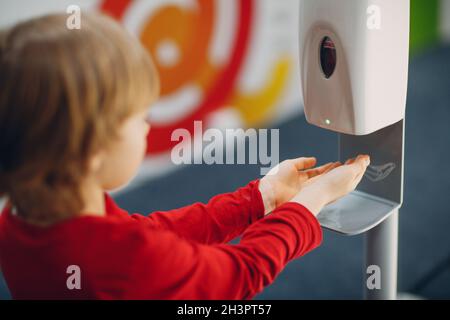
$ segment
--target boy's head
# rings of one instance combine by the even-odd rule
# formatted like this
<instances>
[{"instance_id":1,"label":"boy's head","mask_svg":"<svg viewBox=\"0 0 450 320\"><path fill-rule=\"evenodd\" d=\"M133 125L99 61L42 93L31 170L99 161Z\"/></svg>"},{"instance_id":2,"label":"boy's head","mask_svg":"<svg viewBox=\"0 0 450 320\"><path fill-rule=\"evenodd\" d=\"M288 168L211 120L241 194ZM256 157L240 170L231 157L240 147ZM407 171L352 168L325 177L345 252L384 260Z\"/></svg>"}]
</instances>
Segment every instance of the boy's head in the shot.
<instances>
[{"instance_id":1,"label":"boy's head","mask_svg":"<svg viewBox=\"0 0 450 320\"><path fill-rule=\"evenodd\" d=\"M83 14L81 30L69 30L66 26L67 15L51 15L21 23L0 35L0 194L6 194L22 215L37 221L57 220L77 214L83 208L82 185L86 179L93 180L106 190L118 187L128 181L135 172L145 152L148 127L146 120L146 108L158 97L159 83L156 69L147 53L137 40L110 18L94 14Z\"/></svg>"}]
</instances>

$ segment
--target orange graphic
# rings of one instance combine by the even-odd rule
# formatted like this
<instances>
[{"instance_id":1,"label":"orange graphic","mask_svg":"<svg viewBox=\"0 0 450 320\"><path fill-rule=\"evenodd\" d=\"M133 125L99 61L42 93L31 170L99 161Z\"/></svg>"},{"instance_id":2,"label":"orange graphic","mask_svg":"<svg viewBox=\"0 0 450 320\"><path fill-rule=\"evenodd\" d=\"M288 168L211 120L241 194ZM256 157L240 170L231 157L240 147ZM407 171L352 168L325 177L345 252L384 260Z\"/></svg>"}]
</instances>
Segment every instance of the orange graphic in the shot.
<instances>
[{"instance_id":1,"label":"orange graphic","mask_svg":"<svg viewBox=\"0 0 450 320\"><path fill-rule=\"evenodd\" d=\"M255 18L257 1L253 0L229 0L237 2L237 25L233 27L235 31L233 42L228 60L222 65L213 65L209 57L208 51L212 42L215 17L217 13L216 2L212 0L196 0L196 6L192 8L184 8L170 4L163 6L149 13L148 18L144 23L139 36L143 44L154 57L158 55L161 44L166 44L170 47L176 48L176 59L167 63L155 60L161 79L161 93L163 97L175 93L187 84L194 84L199 87L202 93L202 100L199 105L183 118L168 124L153 124L148 138L149 142L148 155L169 151L176 143L171 141L171 134L175 129L184 128L193 133L193 121L204 120L211 113L227 105L235 108L239 111L246 126L259 126L268 121L275 111L275 107L285 88L289 78L289 74L293 64L290 56L286 54L273 66L264 86L255 92L244 93L239 90L238 80L251 44L251 38L253 23ZM133 0L104 0L101 4L101 9L119 20L123 19L124 14L133 4Z\"/></svg>"}]
</instances>

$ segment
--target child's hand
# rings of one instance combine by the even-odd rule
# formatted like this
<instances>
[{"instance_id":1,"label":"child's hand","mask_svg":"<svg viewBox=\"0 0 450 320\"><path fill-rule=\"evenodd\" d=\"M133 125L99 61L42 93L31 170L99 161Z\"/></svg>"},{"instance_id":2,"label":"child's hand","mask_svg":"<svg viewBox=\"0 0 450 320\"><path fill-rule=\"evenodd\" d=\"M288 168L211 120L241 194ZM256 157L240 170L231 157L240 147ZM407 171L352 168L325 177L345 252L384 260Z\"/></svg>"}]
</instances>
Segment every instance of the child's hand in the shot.
<instances>
[{"instance_id":1,"label":"child's hand","mask_svg":"<svg viewBox=\"0 0 450 320\"><path fill-rule=\"evenodd\" d=\"M320 167L313 168L317 162L315 158L298 158L284 161L271 170L267 175L260 180L259 187L263 200L265 209L265 216L277 207L293 198L310 179L314 177L325 173L340 165L340 163L329 163Z\"/></svg>"},{"instance_id":2,"label":"child's hand","mask_svg":"<svg viewBox=\"0 0 450 320\"><path fill-rule=\"evenodd\" d=\"M354 190L361 180L370 162L370 157L366 155L361 155L356 158L348 160L345 164L318 176L315 177L307 181L302 189L291 201L297 202L308 208L314 215L318 215L324 206L337 200Z\"/></svg>"}]
</instances>

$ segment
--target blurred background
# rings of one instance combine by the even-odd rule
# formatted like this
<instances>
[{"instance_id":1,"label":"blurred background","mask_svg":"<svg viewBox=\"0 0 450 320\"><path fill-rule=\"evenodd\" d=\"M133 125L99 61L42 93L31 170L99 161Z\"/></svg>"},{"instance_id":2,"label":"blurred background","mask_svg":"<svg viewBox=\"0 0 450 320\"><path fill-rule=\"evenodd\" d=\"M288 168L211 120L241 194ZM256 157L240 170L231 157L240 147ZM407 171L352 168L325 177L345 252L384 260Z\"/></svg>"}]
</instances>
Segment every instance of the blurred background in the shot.
<instances>
[{"instance_id":1,"label":"blurred background","mask_svg":"<svg viewBox=\"0 0 450 320\"><path fill-rule=\"evenodd\" d=\"M314 155L321 163L337 159L337 134L308 125L304 117L299 82L297 26L299 17L297 0L43 0L1 0L0 5L0 27L7 27L21 20L51 12L65 12L68 5L79 5L83 10L98 10L112 15L141 40L153 57L160 73L162 84L161 99L150 110L152 125L147 156L136 178L125 188L114 193L115 200L127 210L144 214L157 210L171 209L199 201L205 202L215 194L232 191L259 176L259 165L191 165L175 166L170 160L170 135L174 128L182 128L193 119L202 120L205 127L224 128L276 128L280 130L280 159ZM450 208L447 200L450 194L450 0L411 0L411 52L406 123L405 190L403 206L400 213L399 266L399 290L403 297L433 299L450 298ZM364 236L346 237L325 230L323 246L301 259L291 262L271 286L265 289L257 298L262 299L361 299L363 290L363 258ZM0 274L0 299L10 299L7 286Z\"/></svg>"}]
</instances>

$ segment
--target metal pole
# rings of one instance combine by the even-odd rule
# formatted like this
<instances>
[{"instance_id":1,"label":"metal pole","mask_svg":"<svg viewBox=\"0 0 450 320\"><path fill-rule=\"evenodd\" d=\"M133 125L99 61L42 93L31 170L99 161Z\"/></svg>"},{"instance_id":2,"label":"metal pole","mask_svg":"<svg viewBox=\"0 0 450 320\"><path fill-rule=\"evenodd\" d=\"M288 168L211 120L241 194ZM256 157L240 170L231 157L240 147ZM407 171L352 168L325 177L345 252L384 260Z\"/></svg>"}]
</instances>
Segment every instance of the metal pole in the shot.
<instances>
[{"instance_id":1,"label":"metal pole","mask_svg":"<svg viewBox=\"0 0 450 320\"><path fill-rule=\"evenodd\" d=\"M365 299L376 300L395 300L397 296L398 248L398 208L384 222L367 232L365 247L365 268L364 273ZM373 284L377 282L373 278L378 276L380 277L379 282L380 286L374 288Z\"/></svg>"}]
</instances>

